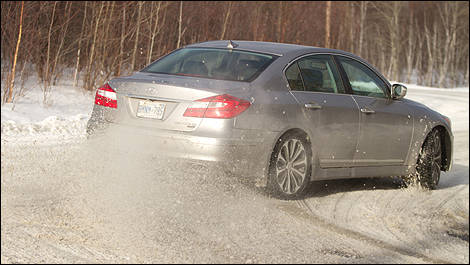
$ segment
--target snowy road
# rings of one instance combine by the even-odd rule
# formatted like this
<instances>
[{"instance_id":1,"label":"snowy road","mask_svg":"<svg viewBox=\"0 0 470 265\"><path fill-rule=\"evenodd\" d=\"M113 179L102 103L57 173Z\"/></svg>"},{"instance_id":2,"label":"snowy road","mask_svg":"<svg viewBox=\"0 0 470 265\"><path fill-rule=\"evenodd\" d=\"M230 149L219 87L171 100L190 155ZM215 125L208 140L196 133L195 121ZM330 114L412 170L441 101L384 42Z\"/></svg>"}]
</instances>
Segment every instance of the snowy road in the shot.
<instances>
[{"instance_id":1,"label":"snowy road","mask_svg":"<svg viewBox=\"0 0 470 265\"><path fill-rule=\"evenodd\" d=\"M226 174L221 169L141 155L137 150L126 154L114 152L95 152L89 145L78 142L52 145L3 143L1 149L1 262L53 262L174 263L178 262L243 263L469 263L469 209L468 118L469 108L468 91L448 91L420 89L410 89L407 97L421 102L452 118L455 139L454 166L451 172L443 174L438 190L428 191L400 188L397 180L386 178L325 181L314 183L303 201L282 201L269 197L251 181Z\"/></svg>"}]
</instances>

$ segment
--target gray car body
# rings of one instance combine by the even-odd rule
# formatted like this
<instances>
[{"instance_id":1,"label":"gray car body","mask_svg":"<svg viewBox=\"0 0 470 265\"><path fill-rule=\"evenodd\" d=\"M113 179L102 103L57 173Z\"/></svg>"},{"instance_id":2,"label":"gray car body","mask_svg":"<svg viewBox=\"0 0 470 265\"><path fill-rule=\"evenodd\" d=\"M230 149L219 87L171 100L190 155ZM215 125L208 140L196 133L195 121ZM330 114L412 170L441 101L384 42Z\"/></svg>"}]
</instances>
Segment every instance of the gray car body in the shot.
<instances>
[{"instance_id":1,"label":"gray car body","mask_svg":"<svg viewBox=\"0 0 470 265\"><path fill-rule=\"evenodd\" d=\"M238 45L235 49L279 55L257 78L250 82L229 81L141 72L137 72L131 76L114 78L108 83L117 93L118 109L95 105L87 129L90 136L99 128L109 133L106 137L120 137L131 145L133 141L145 137L146 149L172 156L182 158L220 162L236 173L266 179L272 152L282 135L295 131L307 134L312 152L312 180L364 177L401 176L414 173L419 151L428 133L435 128L441 131L444 146L442 170L449 170L451 166L453 137L450 126L441 114L419 103L406 99L391 99L390 84L375 68L359 57L345 51L289 44L247 41L233 41ZM375 72L388 86L387 99L355 95L297 91L291 91L284 72L288 65L305 55L326 54L349 57L362 63ZM228 94L252 102L251 106L244 112L232 119L218 119L183 117L184 110L195 100L220 94ZM136 117L138 100L155 100L167 103L163 121ZM227 48L227 41L212 41L185 46L192 47ZM360 108L374 108L375 114L361 113ZM322 109L311 109L304 106L309 103L319 104Z\"/></svg>"}]
</instances>

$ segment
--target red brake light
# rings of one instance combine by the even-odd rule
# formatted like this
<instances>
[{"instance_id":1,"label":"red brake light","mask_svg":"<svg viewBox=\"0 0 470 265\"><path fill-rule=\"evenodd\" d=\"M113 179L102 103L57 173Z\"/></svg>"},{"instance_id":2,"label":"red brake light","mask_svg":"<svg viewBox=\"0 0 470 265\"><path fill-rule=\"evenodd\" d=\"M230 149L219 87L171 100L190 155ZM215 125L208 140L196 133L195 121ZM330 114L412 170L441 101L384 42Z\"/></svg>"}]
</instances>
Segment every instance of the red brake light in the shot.
<instances>
[{"instance_id":1,"label":"red brake light","mask_svg":"<svg viewBox=\"0 0 470 265\"><path fill-rule=\"evenodd\" d=\"M115 90L114 90L110 87L108 83L97 89L95 97L95 104L100 105L107 107L113 108L117 108L117 96Z\"/></svg>"},{"instance_id":2,"label":"red brake light","mask_svg":"<svg viewBox=\"0 0 470 265\"><path fill-rule=\"evenodd\" d=\"M189 117L210 118L220 118L225 119L232 118L238 115L247 109L252 104L248 101L231 96L227 94L223 94L194 101L191 106L187 108L183 116Z\"/></svg>"}]
</instances>

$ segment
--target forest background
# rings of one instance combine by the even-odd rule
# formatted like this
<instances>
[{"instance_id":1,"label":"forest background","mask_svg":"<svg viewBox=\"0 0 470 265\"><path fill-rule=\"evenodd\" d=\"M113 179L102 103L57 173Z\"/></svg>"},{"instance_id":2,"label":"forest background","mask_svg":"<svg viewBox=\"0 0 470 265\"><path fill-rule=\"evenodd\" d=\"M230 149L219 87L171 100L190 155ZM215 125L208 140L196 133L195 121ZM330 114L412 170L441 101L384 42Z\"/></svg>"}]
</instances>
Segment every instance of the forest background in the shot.
<instances>
[{"instance_id":1,"label":"forest background","mask_svg":"<svg viewBox=\"0 0 470 265\"><path fill-rule=\"evenodd\" d=\"M130 1L106 1L98 2L76 1L1 1L1 63L2 103L12 101L24 93L24 83L32 76L37 76L42 88L45 103L52 87L65 78L71 78L75 87L92 90L114 76L128 75L173 50L188 44L218 39L269 41L341 49L358 55L371 63L390 80L429 86L448 87L468 86L469 74L469 2L358 1L275 2L271 1L172 1L166 2Z\"/></svg>"}]
</instances>

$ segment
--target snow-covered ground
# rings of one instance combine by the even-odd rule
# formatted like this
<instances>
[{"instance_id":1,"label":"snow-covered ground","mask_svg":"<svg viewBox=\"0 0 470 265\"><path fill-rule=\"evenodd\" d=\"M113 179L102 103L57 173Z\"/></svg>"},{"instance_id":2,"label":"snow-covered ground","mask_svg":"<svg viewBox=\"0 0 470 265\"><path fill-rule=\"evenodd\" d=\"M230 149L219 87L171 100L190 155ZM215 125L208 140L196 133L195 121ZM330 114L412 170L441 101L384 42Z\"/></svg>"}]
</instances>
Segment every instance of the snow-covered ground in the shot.
<instances>
[{"instance_id":1,"label":"snow-covered ground","mask_svg":"<svg viewBox=\"0 0 470 265\"><path fill-rule=\"evenodd\" d=\"M53 88L51 96L53 104L49 107L42 106L42 93L39 86L29 82L30 90L16 102L14 111L9 103L1 106L1 238L1 261L9 263L51 262L56 263L180 263L445 263L469 263L469 197L469 88L447 89L420 87L409 84L407 98L421 102L451 118L455 140L454 167L450 172L443 173L438 189L428 192L413 188L402 189L395 179L384 178L325 181L314 183L304 199L295 201L282 201L268 196L250 182L200 165L182 165L174 161L141 157L139 153L118 154L94 152L81 143L85 135L86 122L92 110L94 95L75 89L68 83Z\"/></svg>"}]
</instances>

